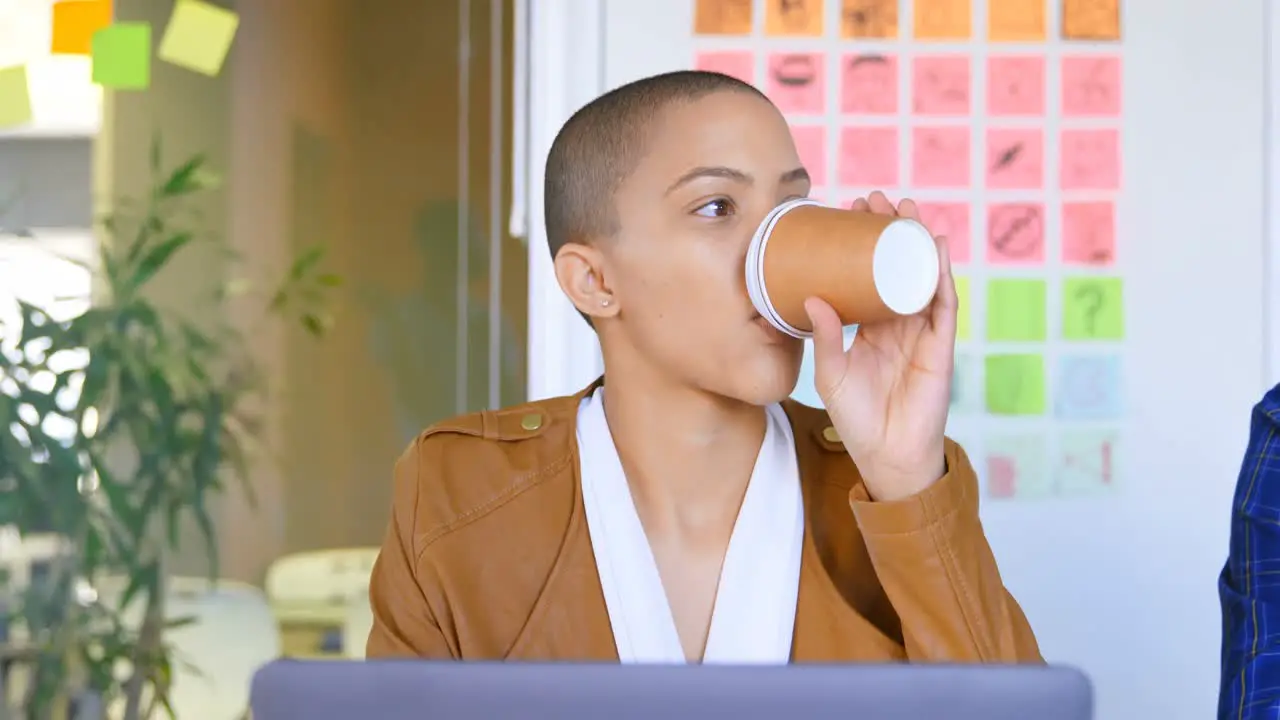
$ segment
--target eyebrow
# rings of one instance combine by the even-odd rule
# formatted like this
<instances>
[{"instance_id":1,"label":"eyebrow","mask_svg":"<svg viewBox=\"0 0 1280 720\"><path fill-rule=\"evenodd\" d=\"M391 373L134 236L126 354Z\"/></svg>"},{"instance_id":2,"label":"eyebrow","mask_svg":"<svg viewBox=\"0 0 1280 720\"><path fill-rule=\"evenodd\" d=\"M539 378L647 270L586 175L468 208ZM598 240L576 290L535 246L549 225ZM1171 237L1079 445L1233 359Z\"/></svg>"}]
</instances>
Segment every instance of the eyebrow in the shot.
<instances>
[{"instance_id":1,"label":"eyebrow","mask_svg":"<svg viewBox=\"0 0 1280 720\"><path fill-rule=\"evenodd\" d=\"M694 168L683 175L668 188L665 194L669 194L681 187L697 179L708 177L728 179L746 185L752 185L755 179L750 175L740 170L722 166L703 166ZM802 166L781 174L779 181L783 184L810 180L810 175Z\"/></svg>"}]
</instances>

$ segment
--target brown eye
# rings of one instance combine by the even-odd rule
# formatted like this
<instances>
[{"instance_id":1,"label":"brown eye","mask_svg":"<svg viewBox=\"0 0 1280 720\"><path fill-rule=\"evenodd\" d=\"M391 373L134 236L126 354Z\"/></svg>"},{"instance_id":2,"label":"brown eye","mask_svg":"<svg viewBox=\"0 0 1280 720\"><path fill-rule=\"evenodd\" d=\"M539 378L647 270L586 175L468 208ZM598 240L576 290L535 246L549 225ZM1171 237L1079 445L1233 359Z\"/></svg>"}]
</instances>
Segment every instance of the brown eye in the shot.
<instances>
[{"instance_id":1,"label":"brown eye","mask_svg":"<svg viewBox=\"0 0 1280 720\"><path fill-rule=\"evenodd\" d=\"M717 199L709 202L697 209L694 214L698 215L702 217L713 218L727 217L733 213L733 205L728 199Z\"/></svg>"}]
</instances>

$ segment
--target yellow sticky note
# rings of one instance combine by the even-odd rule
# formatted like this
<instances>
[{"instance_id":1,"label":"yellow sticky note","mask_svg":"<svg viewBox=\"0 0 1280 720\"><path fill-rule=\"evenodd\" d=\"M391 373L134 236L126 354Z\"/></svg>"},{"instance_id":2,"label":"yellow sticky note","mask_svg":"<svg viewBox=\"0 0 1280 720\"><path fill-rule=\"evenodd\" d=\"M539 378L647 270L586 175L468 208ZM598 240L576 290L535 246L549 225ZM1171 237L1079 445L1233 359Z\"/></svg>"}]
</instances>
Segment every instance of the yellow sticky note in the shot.
<instances>
[{"instance_id":1,"label":"yellow sticky note","mask_svg":"<svg viewBox=\"0 0 1280 720\"><path fill-rule=\"evenodd\" d=\"M53 24L51 52L56 54L91 55L91 41L94 34L111 23L112 13L112 4L110 0L65 0L52 6Z\"/></svg>"},{"instance_id":2,"label":"yellow sticky note","mask_svg":"<svg viewBox=\"0 0 1280 720\"><path fill-rule=\"evenodd\" d=\"M0 67L0 129L6 129L28 124L33 120L33 116L27 71L25 66Z\"/></svg>"},{"instance_id":3,"label":"yellow sticky note","mask_svg":"<svg viewBox=\"0 0 1280 720\"><path fill-rule=\"evenodd\" d=\"M236 13L199 0L177 0L174 10L159 47L158 56L161 60L211 77L218 75L230 48L239 24L239 18Z\"/></svg>"},{"instance_id":4,"label":"yellow sticky note","mask_svg":"<svg viewBox=\"0 0 1280 720\"><path fill-rule=\"evenodd\" d=\"M1046 0L988 0L988 40L995 42L1043 42L1047 40Z\"/></svg>"},{"instance_id":5,"label":"yellow sticky note","mask_svg":"<svg viewBox=\"0 0 1280 720\"><path fill-rule=\"evenodd\" d=\"M913 21L915 38L925 40L968 40L972 34L971 18L972 9L970 0L915 0L914 5Z\"/></svg>"},{"instance_id":6,"label":"yellow sticky note","mask_svg":"<svg viewBox=\"0 0 1280 720\"><path fill-rule=\"evenodd\" d=\"M971 337L970 281L968 277L958 276L954 278L958 303L957 312L957 339L966 340Z\"/></svg>"}]
</instances>

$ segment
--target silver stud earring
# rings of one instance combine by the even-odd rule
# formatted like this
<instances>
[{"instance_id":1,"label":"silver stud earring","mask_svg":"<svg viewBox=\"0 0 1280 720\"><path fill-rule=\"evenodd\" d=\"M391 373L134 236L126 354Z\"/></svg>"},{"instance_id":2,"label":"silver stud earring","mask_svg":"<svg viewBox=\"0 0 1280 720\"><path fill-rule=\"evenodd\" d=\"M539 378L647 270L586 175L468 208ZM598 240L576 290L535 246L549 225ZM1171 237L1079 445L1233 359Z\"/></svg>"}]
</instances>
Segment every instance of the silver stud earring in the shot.
<instances>
[{"instance_id":1,"label":"silver stud earring","mask_svg":"<svg viewBox=\"0 0 1280 720\"><path fill-rule=\"evenodd\" d=\"M607 298L605 298L600 301L601 306L606 307L608 307L611 303L611 299Z\"/></svg>"}]
</instances>

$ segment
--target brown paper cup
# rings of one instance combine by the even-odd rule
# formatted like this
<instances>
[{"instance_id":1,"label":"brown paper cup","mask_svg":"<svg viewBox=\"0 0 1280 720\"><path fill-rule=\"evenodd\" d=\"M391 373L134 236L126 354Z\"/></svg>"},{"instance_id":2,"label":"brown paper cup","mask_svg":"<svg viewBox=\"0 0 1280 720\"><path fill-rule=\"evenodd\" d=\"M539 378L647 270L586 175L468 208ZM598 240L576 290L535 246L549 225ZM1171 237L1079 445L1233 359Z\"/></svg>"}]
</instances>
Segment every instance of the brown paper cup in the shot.
<instances>
[{"instance_id":1,"label":"brown paper cup","mask_svg":"<svg viewBox=\"0 0 1280 720\"><path fill-rule=\"evenodd\" d=\"M845 326L878 322L899 316L915 314L927 307L936 293L940 273L938 250L929 232L915 220L828 207L807 198L785 202L768 214L754 235L746 257L746 285L755 310L779 330L798 338L812 337L812 327L802 305L807 298L817 296L832 305Z\"/></svg>"}]
</instances>

